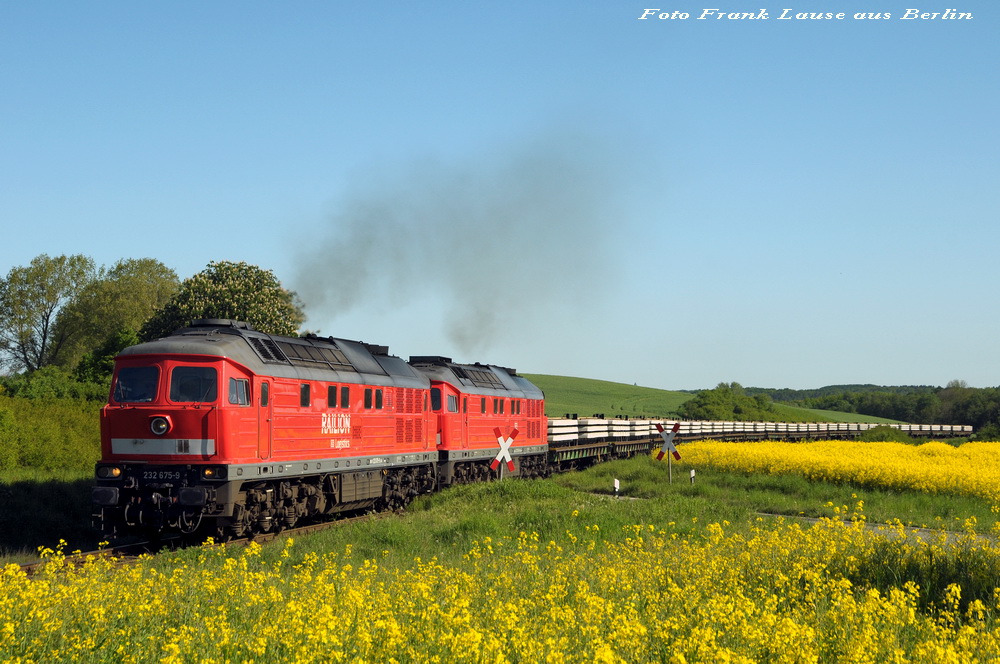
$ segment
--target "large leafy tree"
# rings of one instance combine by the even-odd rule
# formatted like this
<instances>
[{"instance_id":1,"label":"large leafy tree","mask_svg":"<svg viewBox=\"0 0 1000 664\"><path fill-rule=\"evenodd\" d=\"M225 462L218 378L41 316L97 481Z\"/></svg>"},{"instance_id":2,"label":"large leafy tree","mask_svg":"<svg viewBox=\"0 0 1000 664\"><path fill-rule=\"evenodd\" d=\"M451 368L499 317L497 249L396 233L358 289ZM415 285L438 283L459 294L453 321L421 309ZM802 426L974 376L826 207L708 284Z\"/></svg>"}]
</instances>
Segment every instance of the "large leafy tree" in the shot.
<instances>
[{"instance_id":1,"label":"large leafy tree","mask_svg":"<svg viewBox=\"0 0 1000 664\"><path fill-rule=\"evenodd\" d=\"M177 329L189 325L192 320L206 318L234 319L249 323L262 332L279 335L294 336L305 319L297 294L283 288L272 271L242 262L217 261L209 263L205 270L183 281L177 293L144 325L140 337L147 340L165 336Z\"/></svg>"},{"instance_id":2,"label":"large leafy tree","mask_svg":"<svg viewBox=\"0 0 1000 664\"><path fill-rule=\"evenodd\" d=\"M42 253L32 260L30 264L13 268L0 283L0 362L15 370L34 371L46 365L58 363L61 355L73 334L73 329L58 329L56 322L60 311L83 291L95 278L94 261L88 257L80 255L50 257Z\"/></svg>"},{"instance_id":3,"label":"large leafy tree","mask_svg":"<svg viewBox=\"0 0 1000 664\"><path fill-rule=\"evenodd\" d=\"M109 269L101 269L95 279L83 289L76 298L62 309L57 320L57 329L69 338L58 363L68 368L76 367L83 358L93 363L96 353L102 356L108 352L117 353L124 339L135 338L142 326L178 292L179 281L175 272L154 258L122 259Z\"/></svg>"}]
</instances>

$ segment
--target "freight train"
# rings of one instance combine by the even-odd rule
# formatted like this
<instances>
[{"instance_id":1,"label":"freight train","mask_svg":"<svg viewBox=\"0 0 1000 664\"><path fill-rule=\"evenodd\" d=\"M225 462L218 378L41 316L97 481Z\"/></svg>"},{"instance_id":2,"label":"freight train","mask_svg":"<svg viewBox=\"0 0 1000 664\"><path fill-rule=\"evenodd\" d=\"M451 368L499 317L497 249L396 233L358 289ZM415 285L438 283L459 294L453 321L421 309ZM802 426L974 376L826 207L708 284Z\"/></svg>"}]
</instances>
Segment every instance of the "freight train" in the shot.
<instances>
[{"instance_id":1,"label":"freight train","mask_svg":"<svg viewBox=\"0 0 1000 664\"><path fill-rule=\"evenodd\" d=\"M546 418L543 392L513 369L483 364L462 364L440 356L395 357L385 347L337 338L272 336L235 320L199 320L167 337L127 348L116 359L109 400L101 412L101 461L96 464L93 497L95 524L109 536L132 535L155 537L171 534L214 536L220 540L282 530L317 517L403 507L415 497L454 484L508 477L539 477L609 459L647 453L658 442L665 420ZM676 438L854 437L869 425L682 422Z\"/></svg>"}]
</instances>

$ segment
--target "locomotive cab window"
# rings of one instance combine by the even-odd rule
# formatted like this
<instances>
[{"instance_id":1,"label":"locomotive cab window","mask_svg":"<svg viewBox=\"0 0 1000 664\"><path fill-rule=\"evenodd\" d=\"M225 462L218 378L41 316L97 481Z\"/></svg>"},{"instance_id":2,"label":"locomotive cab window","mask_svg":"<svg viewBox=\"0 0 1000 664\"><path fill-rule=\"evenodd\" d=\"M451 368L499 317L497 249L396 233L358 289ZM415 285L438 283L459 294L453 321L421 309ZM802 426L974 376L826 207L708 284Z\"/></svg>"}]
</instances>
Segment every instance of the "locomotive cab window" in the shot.
<instances>
[{"instance_id":1,"label":"locomotive cab window","mask_svg":"<svg viewBox=\"0 0 1000 664\"><path fill-rule=\"evenodd\" d=\"M309 407L311 404L311 399L310 384L300 384L300 407Z\"/></svg>"},{"instance_id":2,"label":"locomotive cab window","mask_svg":"<svg viewBox=\"0 0 1000 664\"><path fill-rule=\"evenodd\" d=\"M157 393L157 386L159 378L159 368L155 366L147 366L143 367L126 367L119 370L114 389L113 400L118 403L126 403L149 402L155 400Z\"/></svg>"},{"instance_id":3,"label":"locomotive cab window","mask_svg":"<svg viewBox=\"0 0 1000 664\"><path fill-rule=\"evenodd\" d=\"M458 412L458 400L457 396L453 395L448 395L448 412L454 413Z\"/></svg>"},{"instance_id":4,"label":"locomotive cab window","mask_svg":"<svg viewBox=\"0 0 1000 664\"><path fill-rule=\"evenodd\" d=\"M440 388L435 387L431 389L431 410L436 412L441 410L442 404L442 397Z\"/></svg>"},{"instance_id":5,"label":"locomotive cab window","mask_svg":"<svg viewBox=\"0 0 1000 664\"><path fill-rule=\"evenodd\" d=\"M249 381L245 379L229 378L229 403L239 405L250 405L249 385Z\"/></svg>"},{"instance_id":6,"label":"locomotive cab window","mask_svg":"<svg viewBox=\"0 0 1000 664\"><path fill-rule=\"evenodd\" d=\"M374 408L377 410L382 410L382 389L378 388L374 390L369 387L365 387L365 408Z\"/></svg>"},{"instance_id":7,"label":"locomotive cab window","mask_svg":"<svg viewBox=\"0 0 1000 664\"><path fill-rule=\"evenodd\" d=\"M206 403L215 402L217 398L217 370L213 367L177 366L171 371L169 396L171 401L182 403Z\"/></svg>"},{"instance_id":8,"label":"locomotive cab window","mask_svg":"<svg viewBox=\"0 0 1000 664\"><path fill-rule=\"evenodd\" d=\"M364 406L367 410L373 408L377 409L383 409L383 389L378 389L366 388L364 394Z\"/></svg>"}]
</instances>

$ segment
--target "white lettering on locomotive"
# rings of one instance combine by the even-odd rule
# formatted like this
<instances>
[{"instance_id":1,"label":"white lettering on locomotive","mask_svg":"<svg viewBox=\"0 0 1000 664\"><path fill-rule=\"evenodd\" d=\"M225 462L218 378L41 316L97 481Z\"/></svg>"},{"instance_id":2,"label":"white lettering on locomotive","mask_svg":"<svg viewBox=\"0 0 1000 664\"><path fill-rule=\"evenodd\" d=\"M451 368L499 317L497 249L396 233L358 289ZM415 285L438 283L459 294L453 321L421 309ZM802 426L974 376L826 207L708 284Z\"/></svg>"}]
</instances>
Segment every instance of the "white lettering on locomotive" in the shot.
<instances>
[{"instance_id":1,"label":"white lettering on locomotive","mask_svg":"<svg viewBox=\"0 0 1000 664\"><path fill-rule=\"evenodd\" d=\"M325 435L349 435L351 432L351 417L349 413L322 413L321 433Z\"/></svg>"}]
</instances>

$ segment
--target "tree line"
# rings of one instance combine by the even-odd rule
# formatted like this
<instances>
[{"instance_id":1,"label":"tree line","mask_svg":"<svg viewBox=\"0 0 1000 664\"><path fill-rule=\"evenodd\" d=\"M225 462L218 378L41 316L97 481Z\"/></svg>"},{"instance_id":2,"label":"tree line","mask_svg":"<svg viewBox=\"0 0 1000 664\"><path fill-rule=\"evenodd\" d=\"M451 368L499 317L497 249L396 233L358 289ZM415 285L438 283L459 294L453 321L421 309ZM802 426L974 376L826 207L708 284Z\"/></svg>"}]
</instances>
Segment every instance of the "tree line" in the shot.
<instances>
[{"instance_id":1,"label":"tree line","mask_svg":"<svg viewBox=\"0 0 1000 664\"><path fill-rule=\"evenodd\" d=\"M80 254L51 257L43 253L24 266L13 267L0 282L0 366L3 370L0 388L11 396L105 399L115 356L127 346L164 336L198 318L231 318L246 321L265 333L294 336L305 319L297 294L282 287L272 271L242 262L212 261L202 272L182 281L163 263L153 258L123 259L109 267L97 266L91 258Z\"/></svg>"},{"instance_id":2,"label":"tree line","mask_svg":"<svg viewBox=\"0 0 1000 664\"><path fill-rule=\"evenodd\" d=\"M911 422L938 424L972 425L980 434L994 431L1000 435L1000 388L970 388L962 381L951 381L944 387L904 392L882 391L852 392L847 391L822 397L802 400L801 405L806 407L857 413Z\"/></svg>"},{"instance_id":3,"label":"tree line","mask_svg":"<svg viewBox=\"0 0 1000 664\"><path fill-rule=\"evenodd\" d=\"M848 384L844 385L831 385L818 388L805 389L744 387L746 394L753 396L760 394L765 394L775 401L800 403L810 399L815 399L848 393L876 392L899 393L931 392L941 388L927 385L917 386L885 386L870 384Z\"/></svg>"},{"instance_id":4,"label":"tree line","mask_svg":"<svg viewBox=\"0 0 1000 664\"><path fill-rule=\"evenodd\" d=\"M912 423L933 424L972 425L980 439L1000 440L1000 388L972 388L962 381L948 382L945 387L913 386L882 387L870 385L838 386L834 389L822 388L814 391L744 388L738 383L721 383L714 389L701 391L681 406L680 416L691 419L750 421L770 421L795 420L794 416L775 408L777 402L804 408L861 414ZM820 392L820 396L803 396L804 392Z\"/></svg>"}]
</instances>

